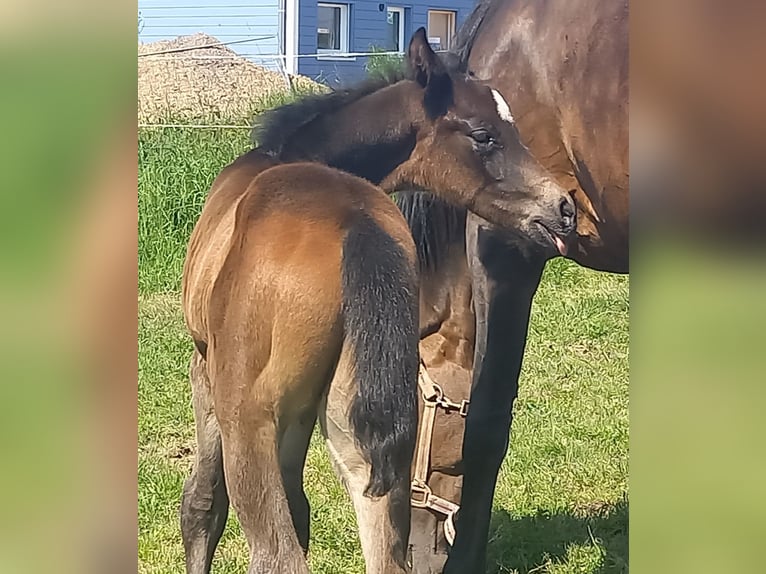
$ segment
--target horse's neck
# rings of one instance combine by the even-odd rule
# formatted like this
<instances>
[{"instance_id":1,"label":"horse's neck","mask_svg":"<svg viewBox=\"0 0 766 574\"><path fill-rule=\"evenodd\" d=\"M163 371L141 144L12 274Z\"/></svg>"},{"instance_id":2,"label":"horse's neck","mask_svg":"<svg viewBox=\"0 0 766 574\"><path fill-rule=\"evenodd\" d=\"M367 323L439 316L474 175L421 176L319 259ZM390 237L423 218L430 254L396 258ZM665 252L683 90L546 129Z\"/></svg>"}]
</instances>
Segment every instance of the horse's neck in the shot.
<instances>
[{"instance_id":1,"label":"horse's neck","mask_svg":"<svg viewBox=\"0 0 766 574\"><path fill-rule=\"evenodd\" d=\"M471 299L472 293L470 276L464 246L455 243L449 251L449 256L438 268L425 270L421 274L420 298L421 312L421 349L424 360L430 365L444 360L460 370L468 370L472 369L475 340L475 318L472 308Z\"/></svg>"},{"instance_id":2,"label":"horse's neck","mask_svg":"<svg viewBox=\"0 0 766 574\"><path fill-rule=\"evenodd\" d=\"M468 368L464 363L472 363L474 322L471 306L471 283L466 254L466 212L447 203L427 193L412 191L399 192L395 200L407 223L415 243L421 270L420 297L420 324L421 338L435 340L440 348L445 345L443 358L454 353L454 348L470 346L469 357L459 361L463 367Z\"/></svg>"},{"instance_id":3,"label":"horse's neck","mask_svg":"<svg viewBox=\"0 0 766 574\"><path fill-rule=\"evenodd\" d=\"M307 160L321 162L378 183L401 163L408 158L415 144L415 134L413 126L419 120L417 107L401 104L413 99L405 92L413 90L412 82L402 82L384 88L314 121L299 132L283 154L283 159L290 161Z\"/></svg>"}]
</instances>

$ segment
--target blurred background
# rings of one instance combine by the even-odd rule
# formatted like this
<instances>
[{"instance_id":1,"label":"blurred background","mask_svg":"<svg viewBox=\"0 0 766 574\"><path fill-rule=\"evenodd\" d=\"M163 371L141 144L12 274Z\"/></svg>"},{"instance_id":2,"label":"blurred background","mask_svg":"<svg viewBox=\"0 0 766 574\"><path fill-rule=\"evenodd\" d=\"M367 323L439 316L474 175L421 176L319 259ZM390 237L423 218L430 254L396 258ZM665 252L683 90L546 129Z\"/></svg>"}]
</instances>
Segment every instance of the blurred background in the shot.
<instances>
[{"instance_id":1,"label":"blurred background","mask_svg":"<svg viewBox=\"0 0 766 574\"><path fill-rule=\"evenodd\" d=\"M766 459L762 457L766 400L763 323L766 318L766 270L764 266L764 223L766 158L766 78L762 72L766 54L766 4L753 1L658 1L631 2L631 272L631 565L635 572L759 572L758 535L766 526Z\"/></svg>"}]
</instances>

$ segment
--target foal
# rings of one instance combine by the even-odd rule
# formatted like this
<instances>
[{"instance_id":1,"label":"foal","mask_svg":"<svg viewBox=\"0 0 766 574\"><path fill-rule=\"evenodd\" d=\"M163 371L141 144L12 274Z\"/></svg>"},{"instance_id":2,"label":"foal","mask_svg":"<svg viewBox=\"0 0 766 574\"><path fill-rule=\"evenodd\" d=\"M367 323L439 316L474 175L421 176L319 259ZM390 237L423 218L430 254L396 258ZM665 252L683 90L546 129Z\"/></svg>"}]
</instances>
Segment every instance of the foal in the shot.
<instances>
[{"instance_id":1,"label":"foal","mask_svg":"<svg viewBox=\"0 0 766 574\"><path fill-rule=\"evenodd\" d=\"M250 572L305 573L309 536L309 507L302 486L303 467L314 421L318 417L334 465L355 503L367 573L404 572L409 525L409 479L417 422L418 303L417 258L406 222L384 192L350 173L391 191L412 187L429 191L457 205L468 208L523 239L539 225L566 239L574 227L569 195L549 178L519 141L501 95L483 84L447 70L428 44L423 28L414 34L407 53L412 77L312 98L268 112L255 133L260 146L234 161L217 177L190 241L183 276L183 311L196 348L191 367L198 449L195 467L185 485L181 515L188 573L207 573L226 520L230 496L250 546Z\"/></svg>"},{"instance_id":2,"label":"foal","mask_svg":"<svg viewBox=\"0 0 766 574\"><path fill-rule=\"evenodd\" d=\"M230 497L251 549L250 573L308 573L304 552L308 547L309 508L302 487L303 465L317 414L333 461L353 501L357 515L368 572L403 573L409 524L408 500L409 474L417 422L416 379L418 366L416 257L410 233L394 203L379 189L358 177L314 163L279 164L252 175L272 162L253 151L227 168L216 182L191 242L184 277L184 306L196 348L191 371L198 444L197 465L183 492L182 521L188 572L208 572L212 555L224 526Z\"/></svg>"}]
</instances>

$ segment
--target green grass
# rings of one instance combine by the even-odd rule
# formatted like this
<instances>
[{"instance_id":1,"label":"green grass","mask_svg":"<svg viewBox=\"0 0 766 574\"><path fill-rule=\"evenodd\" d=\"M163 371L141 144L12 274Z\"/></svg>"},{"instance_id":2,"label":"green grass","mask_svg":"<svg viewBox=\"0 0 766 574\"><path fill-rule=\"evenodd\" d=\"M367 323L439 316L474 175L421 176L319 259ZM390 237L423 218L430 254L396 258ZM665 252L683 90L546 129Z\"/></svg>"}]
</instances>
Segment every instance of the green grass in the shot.
<instances>
[{"instance_id":1,"label":"green grass","mask_svg":"<svg viewBox=\"0 0 766 574\"><path fill-rule=\"evenodd\" d=\"M562 259L550 263L535 301L511 442L511 451L502 468L495 501L488 554L489 572L584 574L627 572L628 509L627 498L628 426L628 278L589 271ZM209 185L220 169L248 146L248 131L222 130L161 129L140 131L139 140L139 421L139 553L141 573L183 572L183 553L178 522L178 509L182 485L191 468L194 446L190 391L187 382L187 362L192 348L183 326L178 290L186 243ZM333 474L325 452L315 436L309 455L305 486L312 505L311 567L313 572L329 574L364 571L351 505ZM243 572L247 566L245 542L232 513L213 567L218 573Z\"/></svg>"},{"instance_id":2,"label":"green grass","mask_svg":"<svg viewBox=\"0 0 766 574\"><path fill-rule=\"evenodd\" d=\"M200 118L200 124L224 123L230 125L242 124L243 128L144 128L138 131L138 203L139 213L138 232L139 288L141 292L158 292L178 290L187 242L211 184L222 168L252 146L250 138L249 122L227 118ZM253 101L253 116L265 110L293 101L302 94L313 93L305 90L294 94L271 94ZM184 120L169 118L163 123L171 124L184 123Z\"/></svg>"},{"instance_id":3,"label":"green grass","mask_svg":"<svg viewBox=\"0 0 766 574\"><path fill-rule=\"evenodd\" d=\"M138 142L138 201L139 217L138 232L139 288L141 292L161 292L178 290L187 242L211 184L221 169L250 146L248 129L202 129L154 128L140 130Z\"/></svg>"},{"instance_id":4,"label":"green grass","mask_svg":"<svg viewBox=\"0 0 766 574\"><path fill-rule=\"evenodd\" d=\"M404 68L404 55L386 54L387 49L375 46L371 46L370 50L374 53L366 59L365 70L368 76L375 78L390 78L401 72Z\"/></svg>"}]
</instances>

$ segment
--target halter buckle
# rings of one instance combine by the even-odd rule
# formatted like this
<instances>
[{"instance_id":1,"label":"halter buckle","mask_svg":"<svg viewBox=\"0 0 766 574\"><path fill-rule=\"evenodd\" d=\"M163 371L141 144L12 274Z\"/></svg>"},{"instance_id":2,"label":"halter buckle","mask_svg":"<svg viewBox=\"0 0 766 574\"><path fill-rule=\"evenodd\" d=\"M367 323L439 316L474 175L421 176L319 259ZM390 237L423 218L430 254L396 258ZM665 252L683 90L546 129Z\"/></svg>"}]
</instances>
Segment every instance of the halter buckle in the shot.
<instances>
[{"instance_id":1,"label":"halter buckle","mask_svg":"<svg viewBox=\"0 0 766 574\"><path fill-rule=\"evenodd\" d=\"M427 508L428 502L432 494L430 487L424 484L417 482L413 482L411 485L411 495L410 499L412 507L421 508Z\"/></svg>"}]
</instances>

